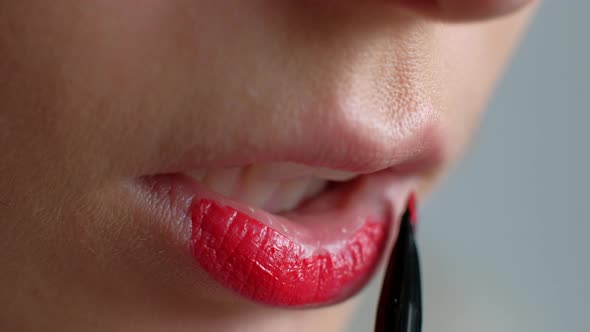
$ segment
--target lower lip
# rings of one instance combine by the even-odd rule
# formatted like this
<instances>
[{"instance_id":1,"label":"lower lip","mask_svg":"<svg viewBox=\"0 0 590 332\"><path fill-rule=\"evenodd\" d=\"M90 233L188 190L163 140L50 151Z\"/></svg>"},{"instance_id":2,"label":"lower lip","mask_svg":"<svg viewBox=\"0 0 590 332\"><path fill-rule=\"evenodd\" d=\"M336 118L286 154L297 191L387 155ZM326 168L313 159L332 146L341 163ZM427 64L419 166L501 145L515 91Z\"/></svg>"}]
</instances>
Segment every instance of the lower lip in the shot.
<instances>
[{"instance_id":1,"label":"lower lip","mask_svg":"<svg viewBox=\"0 0 590 332\"><path fill-rule=\"evenodd\" d=\"M163 177L153 177L150 186L153 192L170 192L171 185L181 200L190 200L191 232L189 246L191 254L201 267L212 279L241 296L254 302L275 307L314 307L336 303L347 299L354 295L366 285L378 266L392 231L397 229L400 213L393 207L406 202L410 187L410 181L394 181L392 186L384 186L388 181L376 174L349 187L317 198L285 216L274 215L223 197L185 176L176 176L172 182ZM166 186L166 190L157 189L159 185Z\"/></svg>"},{"instance_id":2,"label":"lower lip","mask_svg":"<svg viewBox=\"0 0 590 332\"><path fill-rule=\"evenodd\" d=\"M363 279L374 269L387 237L387 223L380 221L371 221L369 218L357 232L331 250L309 252L302 245L255 219L228 206L222 206L214 201L203 199L194 204L192 217L193 221L193 255L205 270L219 282L250 300L276 306L302 306L325 303L341 299L354 293Z\"/></svg>"}]
</instances>

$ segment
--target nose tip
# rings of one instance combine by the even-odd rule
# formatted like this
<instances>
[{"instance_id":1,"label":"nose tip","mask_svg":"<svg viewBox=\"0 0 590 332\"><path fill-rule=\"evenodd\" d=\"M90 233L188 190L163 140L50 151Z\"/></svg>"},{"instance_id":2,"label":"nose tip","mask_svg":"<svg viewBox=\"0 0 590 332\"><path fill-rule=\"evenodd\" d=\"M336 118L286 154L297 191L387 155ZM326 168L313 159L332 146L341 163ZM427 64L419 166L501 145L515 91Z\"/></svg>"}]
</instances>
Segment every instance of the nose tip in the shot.
<instances>
[{"instance_id":1,"label":"nose tip","mask_svg":"<svg viewBox=\"0 0 590 332\"><path fill-rule=\"evenodd\" d=\"M536 0L396 0L400 4L422 15L428 16L437 19L448 21L473 21L484 20L512 13Z\"/></svg>"}]
</instances>

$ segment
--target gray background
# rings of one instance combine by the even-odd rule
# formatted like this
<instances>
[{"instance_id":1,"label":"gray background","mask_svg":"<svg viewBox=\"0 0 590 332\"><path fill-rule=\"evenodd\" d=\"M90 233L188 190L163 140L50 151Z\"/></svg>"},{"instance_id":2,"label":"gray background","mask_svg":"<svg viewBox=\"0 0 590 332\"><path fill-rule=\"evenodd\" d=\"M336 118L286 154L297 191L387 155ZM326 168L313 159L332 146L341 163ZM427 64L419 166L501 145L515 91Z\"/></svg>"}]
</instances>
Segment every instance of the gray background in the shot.
<instances>
[{"instance_id":1,"label":"gray background","mask_svg":"<svg viewBox=\"0 0 590 332\"><path fill-rule=\"evenodd\" d=\"M421 212L420 244L423 258L425 309L425 331L447 332L551 331L590 332L590 241L590 205L588 191L590 187L589 112L586 102L590 96L590 25L587 20L590 12L590 1L545 1L496 93L475 146L460 166L432 197ZM372 331L378 289L381 279L369 288L365 301L349 331L358 332Z\"/></svg>"}]
</instances>

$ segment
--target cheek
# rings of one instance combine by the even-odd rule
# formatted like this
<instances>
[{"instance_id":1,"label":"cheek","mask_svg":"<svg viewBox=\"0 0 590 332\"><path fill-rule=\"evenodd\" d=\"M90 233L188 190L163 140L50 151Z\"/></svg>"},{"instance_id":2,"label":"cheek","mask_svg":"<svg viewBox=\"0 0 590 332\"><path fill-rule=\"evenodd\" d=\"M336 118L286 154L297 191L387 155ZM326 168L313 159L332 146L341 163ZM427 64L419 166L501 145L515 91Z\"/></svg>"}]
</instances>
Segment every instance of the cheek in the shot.
<instances>
[{"instance_id":1,"label":"cheek","mask_svg":"<svg viewBox=\"0 0 590 332\"><path fill-rule=\"evenodd\" d=\"M509 58L531 14L530 9L509 17L469 26L462 25L446 26L440 29L436 38L439 43L436 53L439 68L444 68L437 74L440 80L441 92L439 101L445 115L443 120L449 130L450 139L449 154L456 160L465 149L480 122L481 115L485 110L497 81L503 72Z\"/></svg>"},{"instance_id":2,"label":"cheek","mask_svg":"<svg viewBox=\"0 0 590 332\"><path fill-rule=\"evenodd\" d=\"M177 19L182 6L165 1L83 1L64 0L50 3L42 1L18 2L0 2L0 73L11 84L0 87L3 112L2 119L7 125L0 141L8 150L3 153L13 157L8 160L21 160L19 164L7 165L16 174L25 169L24 178L34 174L68 173L74 181L78 178L89 181L93 173L108 172L104 156L122 156L125 151L117 151L126 137L133 137L134 127L150 114L148 107L155 109L165 103L160 96L177 84L165 82L174 75L166 76L167 64L177 62L171 55L180 53L177 32L185 27Z\"/></svg>"}]
</instances>

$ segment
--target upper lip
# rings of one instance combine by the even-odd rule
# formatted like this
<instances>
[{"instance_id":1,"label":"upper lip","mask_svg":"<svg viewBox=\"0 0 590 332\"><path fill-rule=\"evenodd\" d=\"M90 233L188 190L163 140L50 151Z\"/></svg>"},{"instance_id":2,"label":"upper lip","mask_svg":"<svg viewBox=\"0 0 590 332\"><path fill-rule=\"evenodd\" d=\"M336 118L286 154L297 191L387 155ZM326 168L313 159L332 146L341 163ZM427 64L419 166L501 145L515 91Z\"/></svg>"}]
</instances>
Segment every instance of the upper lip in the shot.
<instances>
[{"instance_id":1,"label":"upper lip","mask_svg":"<svg viewBox=\"0 0 590 332\"><path fill-rule=\"evenodd\" d=\"M362 174L369 174L389 168L402 172L421 173L437 166L443 162L445 158L444 131L431 111L414 111L411 118L403 121L406 125L396 126L392 123L374 123L378 121L356 122L340 112L326 120L310 118L297 119L290 123L281 124L281 133L276 135L277 129L262 128L253 140L251 131L222 134L206 144L198 143L186 143L190 146L180 150L174 158L161 158L159 164L149 172L141 174L168 173L176 173L205 168L237 166L266 163L289 162Z\"/></svg>"}]
</instances>

